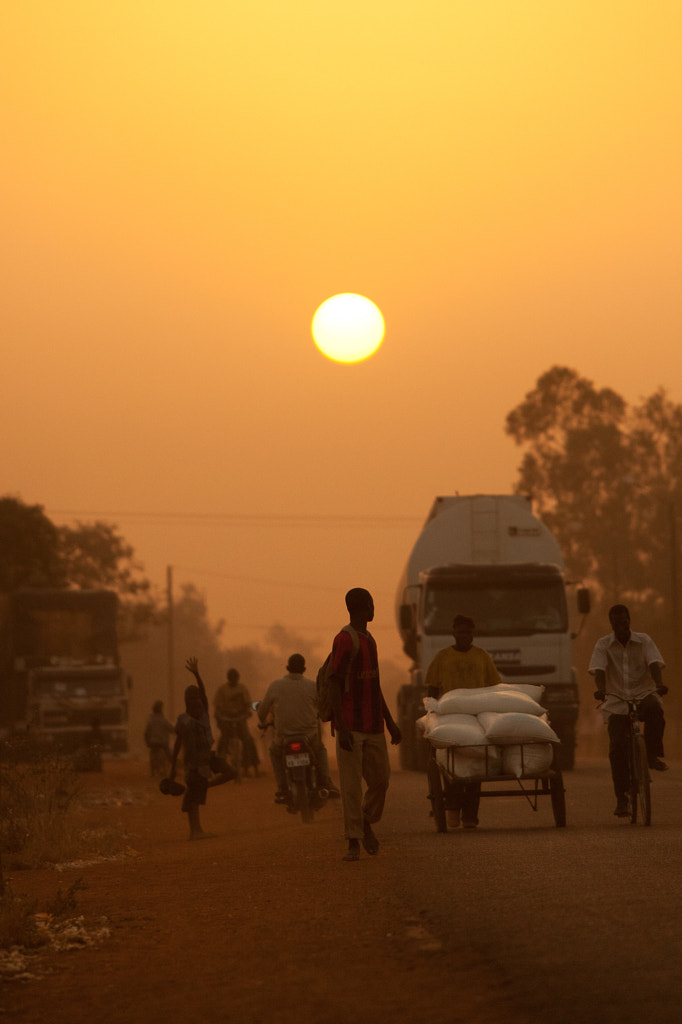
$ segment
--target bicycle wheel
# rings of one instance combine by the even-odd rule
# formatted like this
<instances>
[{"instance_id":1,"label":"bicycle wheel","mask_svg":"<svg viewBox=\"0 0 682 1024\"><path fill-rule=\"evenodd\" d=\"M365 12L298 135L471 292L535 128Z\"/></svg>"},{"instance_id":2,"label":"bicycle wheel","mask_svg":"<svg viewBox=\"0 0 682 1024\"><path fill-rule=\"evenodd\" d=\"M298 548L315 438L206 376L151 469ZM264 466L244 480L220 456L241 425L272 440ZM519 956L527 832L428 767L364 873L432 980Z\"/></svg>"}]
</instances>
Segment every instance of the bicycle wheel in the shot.
<instances>
[{"instance_id":1,"label":"bicycle wheel","mask_svg":"<svg viewBox=\"0 0 682 1024\"><path fill-rule=\"evenodd\" d=\"M648 827L651 823L651 809L650 778L648 764L648 759L644 737L640 734L637 738L638 764L638 793L642 824Z\"/></svg>"},{"instance_id":2,"label":"bicycle wheel","mask_svg":"<svg viewBox=\"0 0 682 1024\"><path fill-rule=\"evenodd\" d=\"M631 824L636 824L638 817L639 795L639 749L637 743L637 736L631 733L630 738L629 764L630 778L630 787L628 795L630 820Z\"/></svg>"}]
</instances>

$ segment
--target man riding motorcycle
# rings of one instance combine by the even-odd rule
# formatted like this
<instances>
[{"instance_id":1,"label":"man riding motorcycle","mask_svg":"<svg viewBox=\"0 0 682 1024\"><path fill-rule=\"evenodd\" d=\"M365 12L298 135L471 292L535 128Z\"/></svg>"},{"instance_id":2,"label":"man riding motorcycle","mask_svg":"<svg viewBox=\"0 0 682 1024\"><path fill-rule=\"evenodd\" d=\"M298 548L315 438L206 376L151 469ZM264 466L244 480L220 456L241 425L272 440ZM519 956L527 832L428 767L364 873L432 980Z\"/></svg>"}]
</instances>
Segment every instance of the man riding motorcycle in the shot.
<instances>
[{"instance_id":1,"label":"man riding motorcycle","mask_svg":"<svg viewBox=\"0 0 682 1024\"><path fill-rule=\"evenodd\" d=\"M287 663L287 675L272 682L257 709L258 718L263 726L271 713L274 719L274 740L269 750L277 787L275 802L286 802L286 777L283 760L283 747L288 736L305 736L313 750L318 762L320 778L320 787L329 791L330 796L339 797L339 791L330 780L328 756L320 736L319 721L317 713L317 684L304 676L306 666L304 657L300 654L292 654Z\"/></svg>"}]
</instances>

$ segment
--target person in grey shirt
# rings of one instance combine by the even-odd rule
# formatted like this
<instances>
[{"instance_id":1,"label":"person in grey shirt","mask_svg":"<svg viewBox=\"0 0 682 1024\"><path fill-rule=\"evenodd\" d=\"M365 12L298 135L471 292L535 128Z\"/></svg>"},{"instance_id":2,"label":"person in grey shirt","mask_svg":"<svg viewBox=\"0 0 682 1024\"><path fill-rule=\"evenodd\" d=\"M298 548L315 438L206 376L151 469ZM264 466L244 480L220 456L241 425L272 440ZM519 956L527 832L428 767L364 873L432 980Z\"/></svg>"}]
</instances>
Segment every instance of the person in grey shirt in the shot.
<instances>
[{"instance_id":1,"label":"person in grey shirt","mask_svg":"<svg viewBox=\"0 0 682 1024\"><path fill-rule=\"evenodd\" d=\"M305 736L316 754L320 771L320 788L326 788L332 796L338 796L338 790L331 781L327 751L320 737L317 703L317 687L315 681L305 677L305 658L300 654L292 654L287 663L287 675L271 683L256 712L262 725L271 713L274 721L274 739L269 751L277 786L276 802L284 802L286 798L286 782L283 760L283 749L287 738L296 735Z\"/></svg>"}]
</instances>

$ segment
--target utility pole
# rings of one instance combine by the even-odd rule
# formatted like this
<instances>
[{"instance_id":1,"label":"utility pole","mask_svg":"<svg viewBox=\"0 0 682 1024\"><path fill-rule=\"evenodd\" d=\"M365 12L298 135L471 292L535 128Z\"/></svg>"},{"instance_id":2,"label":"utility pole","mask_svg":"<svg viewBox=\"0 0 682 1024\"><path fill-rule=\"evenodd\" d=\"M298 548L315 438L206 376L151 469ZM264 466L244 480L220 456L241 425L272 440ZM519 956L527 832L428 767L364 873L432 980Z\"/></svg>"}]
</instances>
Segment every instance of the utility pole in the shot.
<instances>
[{"instance_id":1,"label":"utility pole","mask_svg":"<svg viewBox=\"0 0 682 1024\"><path fill-rule=\"evenodd\" d=\"M167 615L168 619L167 638L167 660L168 714L171 720L175 719L174 698L174 619L173 594L173 575L172 566L168 565L166 574L167 580Z\"/></svg>"},{"instance_id":2,"label":"utility pole","mask_svg":"<svg viewBox=\"0 0 682 1024\"><path fill-rule=\"evenodd\" d=\"M674 648L674 661L673 670L676 676L680 672L682 657L680 649L680 621L679 606L677 532L677 512L674 499L670 499L669 504L670 550L670 578L671 600L671 612Z\"/></svg>"}]
</instances>

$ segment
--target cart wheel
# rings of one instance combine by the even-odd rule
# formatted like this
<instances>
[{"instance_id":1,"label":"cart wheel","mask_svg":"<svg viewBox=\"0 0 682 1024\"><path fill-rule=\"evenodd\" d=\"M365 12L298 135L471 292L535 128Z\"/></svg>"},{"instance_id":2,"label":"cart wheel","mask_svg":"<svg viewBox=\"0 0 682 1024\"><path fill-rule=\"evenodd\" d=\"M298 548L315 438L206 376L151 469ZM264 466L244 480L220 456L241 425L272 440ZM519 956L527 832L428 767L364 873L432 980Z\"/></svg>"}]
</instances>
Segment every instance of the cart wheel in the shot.
<instances>
[{"instance_id":1,"label":"cart wheel","mask_svg":"<svg viewBox=\"0 0 682 1024\"><path fill-rule=\"evenodd\" d=\"M436 761L433 759L429 761L427 772L427 776L429 784L429 796L432 806L433 814L436 826L438 832L443 833L447 832L445 801L440 770Z\"/></svg>"},{"instance_id":2,"label":"cart wheel","mask_svg":"<svg viewBox=\"0 0 682 1024\"><path fill-rule=\"evenodd\" d=\"M550 796L556 827L566 827L566 822L565 790L563 783L562 773L555 769L550 780Z\"/></svg>"}]
</instances>

